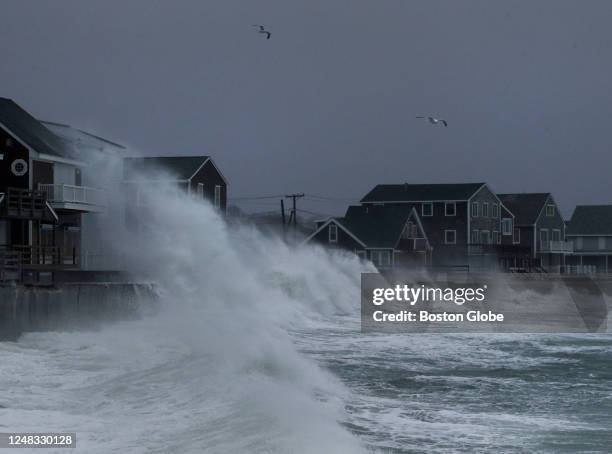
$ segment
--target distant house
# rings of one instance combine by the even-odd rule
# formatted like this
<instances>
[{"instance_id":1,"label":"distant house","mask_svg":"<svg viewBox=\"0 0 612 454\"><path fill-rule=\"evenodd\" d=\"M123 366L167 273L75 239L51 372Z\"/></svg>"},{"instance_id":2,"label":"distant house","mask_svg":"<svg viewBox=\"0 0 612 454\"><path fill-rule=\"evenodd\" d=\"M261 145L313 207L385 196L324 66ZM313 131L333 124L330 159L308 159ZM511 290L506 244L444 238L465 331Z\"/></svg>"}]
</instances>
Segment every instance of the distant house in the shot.
<instances>
[{"instance_id":1,"label":"distant house","mask_svg":"<svg viewBox=\"0 0 612 454\"><path fill-rule=\"evenodd\" d=\"M581 205L576 207L570 220L567 224L566 237L573 245L573 254L569 256L567 264L570 271L580 273L607 273L612 271L612 205Z\"/></svg>"},{"instance_id":2,"label":"distant house","mask_svg":"<svg viewBox=\"0 0 612 454\"><path fill-rule=\"evenodd\" d=\"M363 206L349 206L344 217L340 218L333 218L319 222L316 230L307 238L305 242L316 242L332 248L337 248L353 252L362 258L370 260L380 269L392 268L400 266L405 267L420 265L429 265L431 258L431 247L423 229L418 213L414 207L402 206Z\"/></svg>"},{"instance_id":3,"label":"distant house","mask_svg":"<svg viewBox=\"0 0 612 454\"><path fill-rule=\"evenodd\" d=\"M136 199L136 204L142 204L151 184L162 181L170 183L179 190L193 197L207 200L224 214L227 208L227 181L219 169L209 156L166 156L164 157L132 157L124 159L124 183L133 189L132 193Z\"/></svg>"},{"instance_id":4,"label":"distant house","mask_svg":"<svg viewBox=\"0 0 612 454\"><path fill-rule=\"evenodd\" d=\"M498 194L499 198L505 207L515 216L513 233L512 238L513 244L529 249L530 255L534 260L534 265L548 271L559 272L565 264L565 256L571 252L571 245L565 242L565 224L557 205L550 193L517 193L513 194Z\"/></svg>"},{"instance_id":5,"label":"distant house","mask_svg":"<svg viewBox=\"0 0 612 454\"><path fill-rule=\"evenodd\" d=\"M429 242L432 248L432 263L434 267L454 267L469 266L471 261L470 246L480 254L483 245L492 245L501 244L502 210L500 201L485 183L433 184L406 184L377 185L360 201L364 207L385 206L401 206L415 209L418 214Z\"/></svg>"},{"instance_id":6,"label":"distant house","mask_svg":"<svg viewBox=\"0 0 612 454\"><path fill-rule=\"evenodd\" d=\"M100 158L107 162L114 159L120 160L124 151L123 146L84 131L63 124L39 121L10 99L0 98L0 248L3 256L19 257L24 270L81 268L85 261L83 257L95 244L88 239L93 235L93 217L106 211L108 201L106 191L97 187L97 167L91 164L93 159Z\"/></svg>"}]
</instances>

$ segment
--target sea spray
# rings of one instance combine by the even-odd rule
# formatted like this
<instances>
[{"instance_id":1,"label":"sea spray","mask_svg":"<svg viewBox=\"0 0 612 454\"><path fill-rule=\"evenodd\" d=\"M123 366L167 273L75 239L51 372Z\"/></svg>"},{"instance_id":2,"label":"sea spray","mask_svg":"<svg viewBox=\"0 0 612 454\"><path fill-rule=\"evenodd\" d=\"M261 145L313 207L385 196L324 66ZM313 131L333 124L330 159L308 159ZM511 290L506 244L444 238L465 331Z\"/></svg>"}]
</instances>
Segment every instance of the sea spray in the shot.
<instances>
[{"instance_id":1,"label":"sea spray","mask_svg":"<svg viewBox=\"0 0 612 454\"><path fill-rule=\"evenodd\" d=\"M138 208L140 225L124 228L107 217L100 217L100 230L110 237L99 239L121 253L131 275L137 280L154 281L159 295L159 311L138 321L123 321L96 332L28 334L2 355L11 366L0 377L0 384L8 389L20 383L13 377L22 377L22 385L30 390L30 396L10 395L1 403L9 408L0 412L0 423L10 430L70 430L78 432L77 451L88 452L317 452L360 452L362 444L341 425L347 416L344 407L348 390L331 374L300 354L289 331L302 329L331 314L358 314L360 270L373 270L348 254L331 254L317 247L290 247L278 238L264 236L248 225L228 228L222 216L205 201L167 195L170 191L158 184L147 191L154 204Z\"/></svg>"}]
</instances>

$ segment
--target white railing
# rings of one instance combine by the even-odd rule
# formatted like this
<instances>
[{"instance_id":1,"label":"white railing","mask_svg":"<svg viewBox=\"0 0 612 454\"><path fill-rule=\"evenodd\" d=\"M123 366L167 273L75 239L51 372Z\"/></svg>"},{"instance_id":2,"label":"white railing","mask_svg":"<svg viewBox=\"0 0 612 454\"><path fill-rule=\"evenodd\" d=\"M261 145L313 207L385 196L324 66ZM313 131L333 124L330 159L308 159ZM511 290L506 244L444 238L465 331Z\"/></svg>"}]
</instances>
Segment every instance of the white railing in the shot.
<instances>
[{"instance_id":1,"label":"white railing","mask_svg":"<svg viewBox=\"0 0 612 454\"><path fill-rule=\"evenodd\" d=\"M572 253L574 249L572 242L562 241L556 241L550 240L548 241L540 241L540 252L561 253Z\"/></svg>"},{"instance_id":2,"label":"white railing","mask_svg":"<svg viewBox=\"0 0 612 454\"><path fill-rule=\"evenodd\" d=\"M45 193L49 202L54 203L67 203L82 204L96 206L107 206L107 196L106 191L99 189L83 186L79 186L63 184L39 184L39 190Z\"/></svg>"}]
</instances>

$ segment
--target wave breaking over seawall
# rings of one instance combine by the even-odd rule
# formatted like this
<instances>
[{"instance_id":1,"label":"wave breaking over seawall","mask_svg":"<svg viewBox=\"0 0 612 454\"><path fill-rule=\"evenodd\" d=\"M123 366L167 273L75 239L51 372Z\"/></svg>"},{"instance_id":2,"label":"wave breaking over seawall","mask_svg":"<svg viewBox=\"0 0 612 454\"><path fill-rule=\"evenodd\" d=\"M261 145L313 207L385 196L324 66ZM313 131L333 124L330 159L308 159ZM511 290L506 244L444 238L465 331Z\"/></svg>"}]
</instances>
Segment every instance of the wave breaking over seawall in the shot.
<instances>
[{"instance_id":1,"label":"wave breaking over seawall","mask_svg":"<svg viewBox=\"0 0 612 454\"><path fill-rule=\"evenodd\" d=\"M298 352L290 332L323 323L329 315L358 314L359 276L364 267L354 256L332 255L319 248L290 248L276 238L262 236L257 230L246 226L228 227L216 211L203 202L172 197L160 187L152 189L158 203L148 214L147 228L130 231L113 225L105 228L126 256L127 267L136 280L155 281L159 311L140 320L121 321L97 331L37 333L25 334L17 343L2 343L0 353L5 367L0 375L0 387L14 390L0 402L0 423L6 431L77 431L77 451L88 452L287 452L360 452L362 445L341 423L346 420L343 397L348 392L335 377Z\"/></svg>"}]
</instances>

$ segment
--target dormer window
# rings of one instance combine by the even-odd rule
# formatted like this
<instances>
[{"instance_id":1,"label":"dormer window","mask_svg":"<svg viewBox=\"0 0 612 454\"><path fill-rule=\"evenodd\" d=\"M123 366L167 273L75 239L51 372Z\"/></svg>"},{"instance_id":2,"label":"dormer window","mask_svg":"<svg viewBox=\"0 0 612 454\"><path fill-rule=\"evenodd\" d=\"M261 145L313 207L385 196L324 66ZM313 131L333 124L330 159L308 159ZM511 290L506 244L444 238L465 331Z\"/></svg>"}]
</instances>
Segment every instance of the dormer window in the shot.
<instances>
[{"instance_id":1,"label":"dormer window","mask_svg":"<svg viewBox=\"0 0 612 454\"><path fill-rule=\"evenodd\" d=\"M555 206L552 204L548 204L546 207L546 216L549 217L554 217L555 215Z\"/></svg>"},{"instance_id":2,"label":"dormer window","mask_svg":"<svg viewBox=\"0 0 612 454\"><path fill-rule=\"evenodd\" d=\"M456 216L456 203L454 202L449 202L445 203L445 216Z\"/></svg>"},{"instance_id":3,"label":"dormer window","mask_svg":"<svg viewBox=\"0 0 612 454\"><path fill-rule=\"evenodd\" d=\"M422 216L433 216L433 203L423 203L422 208Z\"/></svg>"},{"instance_id":4,"label":"dormer window","mask_svg":"<svg viewBox=\"0 0 612 454\"><path fill-rule=\"evenodd\" d=\"M337 243L338 239L338 232L337 225L333 224L330 224L328 230L328 239L330 243Z\"/></svg>"}]
</instances>

